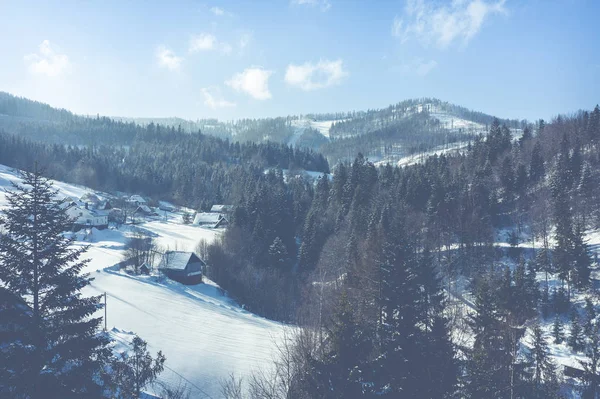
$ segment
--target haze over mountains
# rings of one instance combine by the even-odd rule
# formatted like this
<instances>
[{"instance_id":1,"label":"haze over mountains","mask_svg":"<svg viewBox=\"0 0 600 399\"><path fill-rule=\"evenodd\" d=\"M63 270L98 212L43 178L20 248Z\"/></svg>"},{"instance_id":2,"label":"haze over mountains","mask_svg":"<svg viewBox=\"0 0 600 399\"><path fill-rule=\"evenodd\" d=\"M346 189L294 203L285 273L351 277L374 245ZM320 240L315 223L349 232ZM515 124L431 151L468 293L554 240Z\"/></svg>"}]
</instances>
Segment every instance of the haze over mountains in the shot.
<instances>
[{"instance_id":1,"label":"haze over mountains","mask_svg":"<svg viewBox=\"0 0 600 399\"><path fill-rule=\"evenodd\" d=\"M378 162L396 162L412 154L436 150L462 147L479 134L486 132L494 117L490 115L431 98L425 98L401 101L386 108L361 111L300 115L271 118L222 121L215 119L187 120L180 118L147 118L92 116L77 115L67 110L54 108L50 105L0 92L0 129L12 134L49 143L58 143L76 145L130 145L136 135L155 128L174 129L180 132L193 133L199 132L232 141L274 142L296 147L305 147L321 152L331 163L351 159L359 152ZM515 131L523 128L527 121L499 120Z\"/></svg>"}]
</instances>

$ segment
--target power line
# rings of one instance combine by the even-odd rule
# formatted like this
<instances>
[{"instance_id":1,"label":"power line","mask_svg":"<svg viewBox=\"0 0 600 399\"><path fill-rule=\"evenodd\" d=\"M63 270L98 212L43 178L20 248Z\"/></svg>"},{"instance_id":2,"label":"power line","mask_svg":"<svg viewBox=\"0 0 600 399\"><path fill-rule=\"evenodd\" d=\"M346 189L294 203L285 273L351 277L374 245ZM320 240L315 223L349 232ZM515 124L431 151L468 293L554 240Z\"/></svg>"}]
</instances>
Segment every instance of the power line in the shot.
<instances>
[{"instance_id":1,"label":"power line","mask_svg":"<svg viewBox=\"0 0 600 399\"><path fill-rule=\"evenodd\" d=\"M163 366L168 369L195 388L201 393L210 399L215 399L205 391L180 374L171 368L165 365Z\"/></svg>"}]
</instances>

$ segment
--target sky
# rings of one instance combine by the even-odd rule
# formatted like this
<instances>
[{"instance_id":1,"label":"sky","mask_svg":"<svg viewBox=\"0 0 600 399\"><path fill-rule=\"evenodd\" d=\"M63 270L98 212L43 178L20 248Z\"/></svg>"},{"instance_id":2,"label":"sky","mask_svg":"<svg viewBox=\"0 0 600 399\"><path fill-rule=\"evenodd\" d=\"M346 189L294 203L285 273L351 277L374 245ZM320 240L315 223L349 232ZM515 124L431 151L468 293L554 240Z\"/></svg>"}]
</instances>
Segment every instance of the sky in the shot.
<instances>
[{"instance_id":1,"label":"sky","mask_svg":"<svg viewBox=\"0 0 600 399\"><path fill-rule=\"evenodd\" d=\"M138 117L180 117L188 119L215 118L227 120L382 108L409 98L433 97L501 117L533 120L593 108L600 100L600 0L452 0L360 1L356 0L156 1L69 0L53 1L0 0L0 90L44 102L81 114Z\"/></svg>"}]
</instances>

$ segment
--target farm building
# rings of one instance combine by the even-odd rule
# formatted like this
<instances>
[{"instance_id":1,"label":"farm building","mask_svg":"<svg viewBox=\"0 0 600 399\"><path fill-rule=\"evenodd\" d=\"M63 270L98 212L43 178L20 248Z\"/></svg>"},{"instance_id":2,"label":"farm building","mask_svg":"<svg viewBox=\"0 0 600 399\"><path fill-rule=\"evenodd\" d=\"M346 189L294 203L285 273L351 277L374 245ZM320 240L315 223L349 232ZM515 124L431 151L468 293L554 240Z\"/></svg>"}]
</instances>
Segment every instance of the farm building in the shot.
<instances>
[{"instance_id":1,"label":"farm building","mask_svg":"<svg viewBox=\"0 0 600 399\"><path fill-rule=\"evenodd\" d=\"M134 215L139 216L156 216L157 214L152 209L145 205L141 205L137 207L138 208L134 211Z\"/></svg>"},{"instance_id":2,"label":"farm building","mask_svg":"<svg viewBox=\"0 0 600 399\"><path fill-rule=\"evenodd\" d=\"M69 203L64 203L64 207L66 208L66 212L69 217L74 220L73 229L75 231L85 228L94 227L98 229L104 229L108 227L108 212L91 209L88 203L83 204L74 201Z\"/></svg>"},{"instance_id":3,"label":"farm building","mask_svg":"<svg viewBox=\"0 0 600 399\"><path fill-rule=\"evenodd\" d=\"M133 196L129 197L128 202L132 203L138 206L142 205L146 205L147 201L144 198L139 195L131 195Z\"/></svg>"},{"instance_id":4,"label":"farm building","mask_svg":"<svg viewBox=\"0 0 600 399\"><path fill-rule=\"evenodd\" d=\"M191 252L175 251L167 251L163 256L158 267L158 269L171 279L186 284L197 284L202 282L202 277L203 271L206 265L198 256Z\"/></svg>"},{"instance_id":5,"label":"farm building","mask_svg":"<svg viewBox=\"0 0 600 399\"><path fill-rule=\"evenodd\" d=\"M112 210L113 208L112 204L108 200L104 200L99 202L96 208L97 210L106 211Z\"/></svg>"},{"instance_id":6,"label":"farm building","mask_svg":"<svg viewBox=\"0 0 600 399\"><path fill-rule=\"evenodd\" d=\"M100 200L98 196L92 193L88 192L88 193L84 194L80 199L81 202L86 204L91 208L96 208L100 202Z\"/></svg>"},{"instance_id":7,"label":"farm building","mask_svg":"<svg viewBox=\"0 0 600 399\"><path fill-rule=\"evenodd\" d=\"M220 204L216 204L212 206L210 212L215 213L229 213L233 212L233 205L226 205Z\"/></svg>"},{"instance_id":8,"label":"farm building","mask_svg":"<svg viewBox=\"0 0 600 399\"><path fill-rule=\"evenodd\" d=\"M193 225L199 226L203 226L213 228L223 227L227 225L228 221L225 216L219 213L215 213L199 212L194 217Z\"/></svg>"},{"instance_id":9,"label":"farm building","mask_svg":"<svg viewBox=\"0 0 600 399\"><path fill-rule=\"evenodd\" d=\"M174 212L176 208L174 205L166 201L159 201L159 209L162 211L170 212Z\"/></svg>"}]
</instances>

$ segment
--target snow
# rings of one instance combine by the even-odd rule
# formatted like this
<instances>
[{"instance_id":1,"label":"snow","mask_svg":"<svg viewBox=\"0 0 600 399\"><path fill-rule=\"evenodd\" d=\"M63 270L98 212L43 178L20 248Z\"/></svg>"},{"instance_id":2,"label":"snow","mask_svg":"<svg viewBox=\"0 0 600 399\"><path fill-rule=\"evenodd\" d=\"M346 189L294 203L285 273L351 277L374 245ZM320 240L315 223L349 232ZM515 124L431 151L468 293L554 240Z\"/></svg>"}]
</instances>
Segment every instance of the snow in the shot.
<instances>
[{"instance_id":1,"label":"snow","mask_svg":"<svg viewBox=\"0 0 600 399\"><path fill-rule=\"evenodd\" d=\"M464 149L468 146L468 142L455 142L457 143L452 143L435 147L429 151L414 154L402 157L398 160L387 157L380 161L376 162L376 166L383 166L388 163L392 163L400 167L408 166L424 162L427 158L435 155L440 156L440 155L458 152Z\"/></svg>"},{"instance_id":2,"label":"snow","mask_svg":"<svg viewBox=\"0 0 600 399\"><path fill-rule=\"evenodd\" d=\"M291 121L291 125L294 129L294 133L290 140L289 139L288 145L295 146L298 140L304 133L306 129L315 129L322 135L328 139L330 138L330 129L334 122L340 122L345 120L336 120L316 121L312 119L308 118L299 118Z\"/></svg>"},{"instance_id":3,"label":"snow","mask_svg":"<svg viewBox=\"0 0 600 399\"><path fill-rule=\"evenodd\" d=\"M317 179L318 179L325 175L325 173L316 171L310 171L302 169L288 170L290 169L281 169L285 183L289 182L290 178L295 178L300 177L308 179L309 181L313 181L316 185ZM265 169L263 173L268 174L272 170L276 170L273 168ZM333 174L327 174L330 180L333 178Z\"/></svg>"},{"instance_id":4,"label":"snow","mask_svg":"<svg viewBox=\"0 0 600 399\"><path fill-rule=\"evenodd\" d=\"M198 212L195 216L194 218L193 225L210 224L214 225L218 222L221 217L221 214L217 213L205 212Z\"/></svg>"},{"instance_id":5,"label":"snow","mask_svg":"<svg viewBox=\"0 0 600 399\"><path fill-rule=\"evenodd\" d=\"M166 221L158 220L149 221L135 226L124 226L119 230L103 230L91 229L75 233L76 246L90 245L84 257L91 259L82 272L89 273L94 280L83 291L83 295L94 295L107 294L107 323L110 335L116 339L114 350L124 350L135 333L148 342L148 349L154 354L161 349L167 358L165 371L160 376L161 382L176 385L183 381L191 390L191 398L220 397L220 382L234 372L238 377L247 377L254 371L262 370L269 371L276 354L276 343L282 341L285 329L283 325L255 315L246 311L225 294L216 284L206 279L204 284L186 286L173 281L155 276L131 276L111 266L121 262L128 237L135 229L144 231L153 237L162 249L193 251L200 240L213 241L221 232L196 226L183 225L180 218L172 217ZM90 190L86 188L59 182L54 183L61 196L81 197ZM10 189L10 182L20 182L16 172L0 164L0 188ZM0 209L7 206L4 190L0 190ZM104 310L97 315L104 316ZM97 193L101 198L105 194Z\"/></svg>"}]
</instances>

